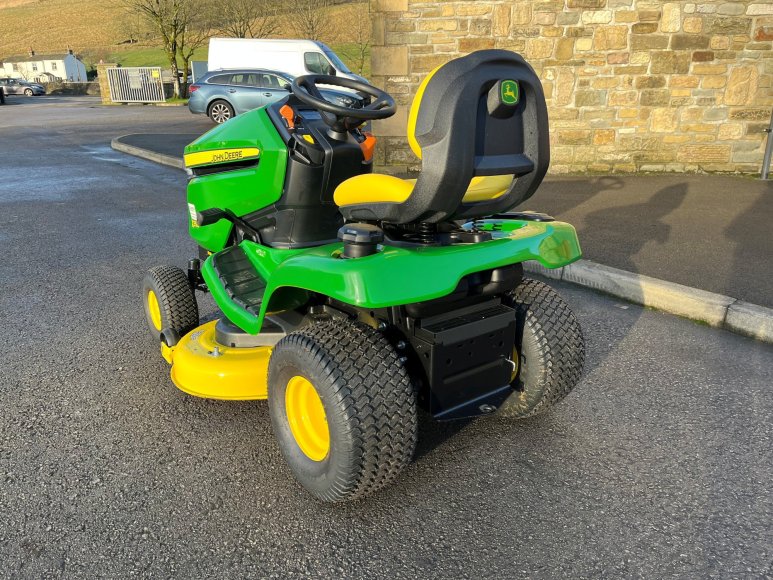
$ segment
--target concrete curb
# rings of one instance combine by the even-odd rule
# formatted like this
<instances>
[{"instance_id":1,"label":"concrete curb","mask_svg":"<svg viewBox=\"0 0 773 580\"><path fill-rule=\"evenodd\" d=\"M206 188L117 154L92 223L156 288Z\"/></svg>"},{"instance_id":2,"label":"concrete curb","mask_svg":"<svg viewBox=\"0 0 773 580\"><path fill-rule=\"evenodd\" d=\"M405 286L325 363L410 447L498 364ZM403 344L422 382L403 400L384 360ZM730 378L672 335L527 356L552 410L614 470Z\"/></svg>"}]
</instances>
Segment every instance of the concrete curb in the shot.
<instances>
[{"instance_id":1,"label":"concrete curb","mask_svg":"<svg viewBox=\"0 0 773 580\"><path fill-rule=\"evenodd\" d=\"M524 264L526 270L553 279L569 282L606 293L637 304L705 323L712 327L721 328L765 342L773 343L773 309L744 302L734 298L598 264L588 260L580 260L567 266L553 270L547 269L535 262L528 262Z\"/></svg>"},{"instance_id":2,"label":"concrete curb","mask_svg":"<svg viewBox=\"0 0 773 580\"><path fill-rule=\"evenodd\" d=\"M126 144L120 140L127 135L112 139L111 147L115 150L125 153L150 161L182 170L184 170L184 164L181 158L171 156L150 151L146 149Z\"/></svg>"},{"instance_id":3,"label":"concrete curb","mask_svg":"<svg viewBox=\"0 0 773 580\"><path fill-rule=\"evenodd\" d=\"M773 309L748 303L726 296L598 264L588 260L580 260L565 267L551 270L545 268L536 262L528 262L524 264L526 270L553 279L569 282L596 290L645 306L705 323L712 327L721 328L765 342L773 343ZM157 153L122 143L119 137L112 140L111 145L113 149L151 161L179 169L185 169L182 159Z\"/></svg>"}]
</instances>

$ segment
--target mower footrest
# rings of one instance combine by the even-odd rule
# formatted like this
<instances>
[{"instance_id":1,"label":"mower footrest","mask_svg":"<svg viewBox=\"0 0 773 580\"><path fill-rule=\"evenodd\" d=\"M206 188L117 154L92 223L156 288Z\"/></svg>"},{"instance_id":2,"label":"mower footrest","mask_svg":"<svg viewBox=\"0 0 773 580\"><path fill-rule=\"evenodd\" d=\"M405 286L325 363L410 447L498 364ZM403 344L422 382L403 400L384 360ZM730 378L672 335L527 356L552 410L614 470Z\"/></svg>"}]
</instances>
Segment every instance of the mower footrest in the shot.
<instances>
[{"instance_id":1,"label":"mower footrest","mask_svg":"<svg viewBox=\"0 0 773 580\"><path fill-rule=\"evenodd\" d=\"M258 317L266 285L266 281L256 272L254 267L240 247L234 246L212 256L212 264L223 286L230 297L235 303L253 315Z\"/></svg>"}]
</instances>

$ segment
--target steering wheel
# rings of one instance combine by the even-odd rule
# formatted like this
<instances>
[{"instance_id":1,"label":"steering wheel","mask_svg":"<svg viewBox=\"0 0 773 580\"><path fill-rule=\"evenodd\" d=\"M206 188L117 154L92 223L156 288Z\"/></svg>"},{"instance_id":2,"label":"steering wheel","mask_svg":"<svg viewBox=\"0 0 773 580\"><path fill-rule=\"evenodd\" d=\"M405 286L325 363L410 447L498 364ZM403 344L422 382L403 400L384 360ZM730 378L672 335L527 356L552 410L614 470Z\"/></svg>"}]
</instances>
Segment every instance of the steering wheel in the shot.
<instances>
[{"instance_id":1,"label":"steering wheel","mask_svg":"<svg viewBox=\"0 0 773 580\"><path fill-rule=\"evenodd\" d=\"M291 88L296 97L305 104L319 111L326 124L330 126L332 130L338 133L343 133L357 127L366 121L388 118L396 113L396 107L394 99L387 93L367 83L344 77L325 75L312 74L297 77L293 80ZM327 85L352 89L372 97L372 103L362 108L353 108L330 102L323 97L316 85Z\"/></svg>"}]
</instances>

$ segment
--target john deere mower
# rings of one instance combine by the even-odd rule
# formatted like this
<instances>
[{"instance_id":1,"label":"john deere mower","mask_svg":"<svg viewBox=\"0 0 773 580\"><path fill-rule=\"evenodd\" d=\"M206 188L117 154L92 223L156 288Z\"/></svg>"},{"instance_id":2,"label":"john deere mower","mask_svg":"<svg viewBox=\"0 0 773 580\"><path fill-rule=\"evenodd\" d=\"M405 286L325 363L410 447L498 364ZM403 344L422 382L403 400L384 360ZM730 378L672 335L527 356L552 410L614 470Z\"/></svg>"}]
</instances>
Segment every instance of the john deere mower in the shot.
<instances>
[{"instance_id":1,"label":"john deere mower","mask_svg":"<svg viewBox=\"0 0 773 580\"><path fill-rule=\"evenodd\" d=\"M189 233L200 248L186 270L163 265L147 271L143 291L146 318L177 387L192 396L233 400L267 399L273 431L289 467L302 486L322 501L340 501L364 497L392 482L411 460L416 444L419 409L439 421L494 415L518 420L545 411L567 395L581 377L584 358L583 334L575 317L563 299L545 283L523 277L523 262L533 260L550 269L567 265L582 256L574 228L545 214L512 210L535 193L549 165L548 118L542 87L532 68L517 53L486 49L444 64L422 80L408 115L407 140L422 166L416 180L372 173L375 138L362 127L368 122L396 114L393 97L363 82L334 76L309 75L296 78L286 99L223 123L187 146ZM369 97L366 107L350 108L324 100L319 85L349 88ZM222 313L221 318L200 323L196 292L209 292Z\"/></svg>"}]
</instances>

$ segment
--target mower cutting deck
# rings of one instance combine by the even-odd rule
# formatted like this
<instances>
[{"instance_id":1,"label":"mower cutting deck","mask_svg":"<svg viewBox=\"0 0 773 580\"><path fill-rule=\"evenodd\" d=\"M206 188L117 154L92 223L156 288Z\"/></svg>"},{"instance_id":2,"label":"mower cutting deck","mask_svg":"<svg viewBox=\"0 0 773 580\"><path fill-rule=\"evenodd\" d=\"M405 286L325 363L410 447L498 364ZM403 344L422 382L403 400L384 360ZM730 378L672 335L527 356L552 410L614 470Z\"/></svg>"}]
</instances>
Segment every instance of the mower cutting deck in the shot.
<instances>
[{"instance_id":1,"label":"mower cutting deck","mask_svg":"<svg viewBox=\"0 0 773 580\"><path fill-rule=\"evenodd\" d=\"M542 214L511 211L534 193L548 168L549 156L546 107L540 83L530 66L515 53L493 50L477 52L439 67L421 84L409 113L408 140L423 166L416 181L371 173L375 137L361 130L364 123L394 115L395 103L389 95L360 81L319 75L298 77L285 100L237 117L207 133L186 148L190 234L201 250L186 271L165 265L151 269L143 282L147 321L171 369L173 383L194 396L223 399L268 399L273 429L286 460L300 483L320 500L339 501L365 496L391 482L412 459L417 437L417 407L422 406L438 421L493 414L520 419L545 410L568 394L580 377L585 354L581 329L566 303L547 285L523 277L522 262L534 259L549 269L567 265L582 256L574 228ZM357 110L324 101L316 85L340 86L367 94L372 104ZM224 317L200 326L195 291L210 292Z\"/></svg>"}]
</instances>

